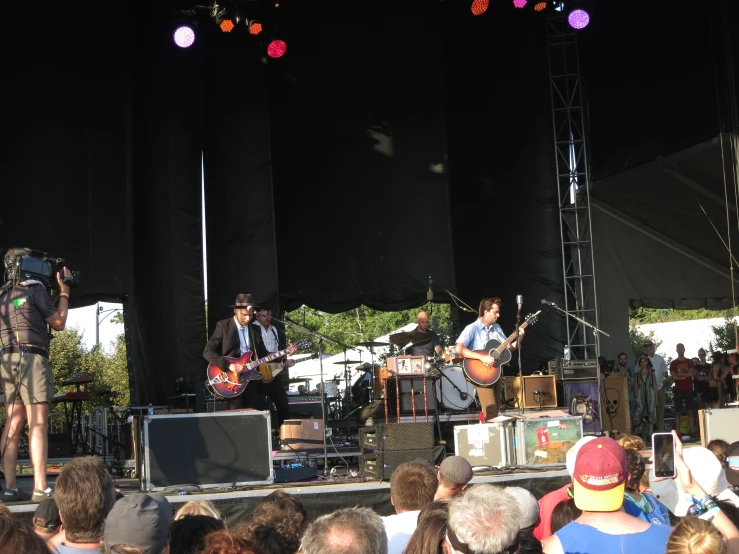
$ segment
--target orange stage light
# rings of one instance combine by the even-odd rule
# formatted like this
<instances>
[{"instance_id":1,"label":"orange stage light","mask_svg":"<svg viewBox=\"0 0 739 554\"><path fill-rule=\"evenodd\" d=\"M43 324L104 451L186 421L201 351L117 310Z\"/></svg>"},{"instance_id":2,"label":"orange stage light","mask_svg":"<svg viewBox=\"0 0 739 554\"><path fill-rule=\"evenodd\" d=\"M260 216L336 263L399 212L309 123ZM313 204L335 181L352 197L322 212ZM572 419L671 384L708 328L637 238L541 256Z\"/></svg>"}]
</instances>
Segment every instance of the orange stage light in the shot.
<instances>
[{"instance_id":1,"label":"orange stage light","mask_svg":"<svg viewBox=\"0 0 739 554\"><path fill-rule=\"evenodd\" d=\"M223 19L219 25L222 31L225 32L231 32L234 28L234 24L232 20L230 19Z\"/></svg>"},{"instance_id":2,"label":"orange stage light","mask_svg":"<svg viewBox=\"0 0 739 554\"><path fill-rule=\"evenodd\" d=\"M473 15L477 16L482 14L486 12L489 6L489 0L473 0L471 7L471 11Z\"/></svg>"}]
</instances>

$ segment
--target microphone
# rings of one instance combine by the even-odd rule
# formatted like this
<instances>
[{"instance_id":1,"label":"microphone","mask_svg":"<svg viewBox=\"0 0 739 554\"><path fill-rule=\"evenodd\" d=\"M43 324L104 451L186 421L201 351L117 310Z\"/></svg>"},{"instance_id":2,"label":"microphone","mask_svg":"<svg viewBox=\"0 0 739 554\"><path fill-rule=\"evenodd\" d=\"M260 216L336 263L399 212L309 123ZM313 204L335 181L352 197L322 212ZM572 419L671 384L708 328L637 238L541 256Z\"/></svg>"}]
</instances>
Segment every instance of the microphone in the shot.
<instances>
[{"instance_id":1,"label":"microphone","mask_svg":"<svg viewBox=\"0 0 739 554\"><path fill-rule=\"evenodd\" d=\"M428 283L429 287L426 297L427 297L427 301L430 302L433 300L434 296L431 286L434 282L432 279L431 275L429 275L429 279Z\"/></svg>"},{"instance_id":2,"label":"microphone","mask_svg":"<svg viewBox=\"0 0 739 554\"><path fill-rule=\"evenodd\" d=\"M540 396L548 394L548 391L544 389L540 389L533 392L534 395L538 395Z\"/></svg>"},{"instance_id":3,"label":"microphone","mask_svg":"<svg viewBox=\"0 0 739 554\"><path fill-rule=\"evenodd\" d=\"M541 299L541 304L555 306L557 305L553 302L546 299Z\"/></svg>"},{"instance_id":4,"label":"microphone","mask_svg":"<svg viewBox=\"0 0 739 554\"><path fill-rule=\"evenodd\" d=\"M522 307L523 301L523 296L519 294L520 295L516 295L516 301L518 309L519 314L520 312Z\"/></svg>"}]
</instances>

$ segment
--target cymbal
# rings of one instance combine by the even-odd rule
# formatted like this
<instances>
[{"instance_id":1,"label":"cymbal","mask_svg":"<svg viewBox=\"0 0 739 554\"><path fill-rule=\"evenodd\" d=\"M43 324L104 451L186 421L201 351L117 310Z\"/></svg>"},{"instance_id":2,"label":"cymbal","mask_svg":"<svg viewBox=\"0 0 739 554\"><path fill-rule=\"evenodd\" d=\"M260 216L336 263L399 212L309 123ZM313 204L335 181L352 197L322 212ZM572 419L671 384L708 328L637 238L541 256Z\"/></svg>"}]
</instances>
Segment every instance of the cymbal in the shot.
<instances>
[{"instance_id":1,"label":"cymbal","mask_svg":"<svg viewBox=\"0 0 739 554\"><path fill-rule=\"evenodd\" d=\"M368 347L379 347L388 346L391 344L386 342L370 341L365 341L367 342L363 342L357 343L357 346Z\"/></svg>"},{"instance_id":2,"label":"cymbal","mask_svg":"<svg viewBox=\"0 0 739 554\"><path fill-rule=\"evenodd\" d=\"M391 343L397 346L403 347L410 343L416 346L418 346L426 344L432 340L431 336L425 333L414 331L404 332L394 334L389 336Z\"/></svg>"},{"instance_id":3,"label":"cymbal","mask_svg":"<svg viewBox=\"0 0 739 554\"><path fill-rule=\"evenodd\" d=\"M304 383L313 380L310 378L291 378L286 381L291 384L298 383Z\"/></svg>"},{"instance_id":4,"label":"cymbal","mask_svg":"<svg viewBox=\"0 0 739 554\"><path fill-rule=\"evenodd\" d=\"M356 360L348 360L344 361L340 361L334 362L334 365L349 365L360 364L363 362Z\"/></svg>"}]
</instances>

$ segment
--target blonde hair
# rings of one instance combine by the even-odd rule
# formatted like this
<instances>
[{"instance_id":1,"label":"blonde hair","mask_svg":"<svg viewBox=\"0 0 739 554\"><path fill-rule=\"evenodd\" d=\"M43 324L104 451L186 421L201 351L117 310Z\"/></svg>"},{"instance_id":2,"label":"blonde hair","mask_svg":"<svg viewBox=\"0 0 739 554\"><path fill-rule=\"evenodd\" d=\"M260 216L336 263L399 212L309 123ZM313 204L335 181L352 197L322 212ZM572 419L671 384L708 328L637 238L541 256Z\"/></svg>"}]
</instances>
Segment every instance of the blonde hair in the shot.
<instances>
[{"instance_id":1,"label":"blonde hair","mask_svg":"<svg viewBox=\"0 0 739 554\"><path fill-rule=\"evenodd\" d=\"M686 517L674 528L667 542L666 554L727 554L727 548L721 533L711 523L696 517Z\"/></svg>"},{"instance_id":2,"label":"blonde hair","mask_svg":"<svg viewBox=\"0 0 739 554\"><path fill-rule=\"evenodd\" d=\"M208 500L202 500L200 501L190 501L183 504L173 517L175 521L179 520L186 516L199 515L211 517L225 522L225 518L217 508Z\"/></svg>"},{"instance_id":3,"label":"blonde hair","mask_svg":"<svg viewBox=\"0 0 739 554\"><path fill-rule=\"evenodd\" d=\"M644 441L639 435L623 434L619 436L616 442L624 449L633 449L639 451L643 450L647 447Z\"/></svg>"}]
</instances>

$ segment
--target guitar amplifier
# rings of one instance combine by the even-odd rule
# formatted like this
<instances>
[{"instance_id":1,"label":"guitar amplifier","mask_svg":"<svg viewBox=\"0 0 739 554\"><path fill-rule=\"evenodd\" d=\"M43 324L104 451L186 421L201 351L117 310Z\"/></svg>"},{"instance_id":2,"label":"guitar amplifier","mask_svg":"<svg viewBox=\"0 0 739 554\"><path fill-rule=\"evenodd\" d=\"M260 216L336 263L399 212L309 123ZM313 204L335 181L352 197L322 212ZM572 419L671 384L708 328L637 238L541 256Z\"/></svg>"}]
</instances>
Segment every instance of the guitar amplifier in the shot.
<instances>
[{"instance_id":1,"label":"guitar amplifier","mask_svg":"<svg viewBox=\"0 0 739 554\"><path fill-rule=\"evenodd\" d=\"M366 452L434 448L434 425L432 421L431 422L397 423L378 424L374 426L363 427L359 429L360 451Z\"/></svg>"},{"instance_id":2,"label":"guitar amplifier","mask_svg":"<svg viewBox=\"0 0 739 554\"><path fill-rule=\"evenodd\" d=\"M290 416L294 418L322 419L323 415L322 413L321 400L319 395L288 395L287 397L289 406Z\"/></svg>"},{"instance_id":3,"label":"guitar amplifier","mask_svg":"<svg viewBox=\"0 0 739 554\"><path fill-rule=\"evenodd\" d=\"M387 358L387 364L388 372L400 375L425 375L426 371L425 366L425 356L395 356Z\"/></svg>"},{"instance_id":4,"label":"guitar amplifier","mask_svg":"<svg viewBox=\"0 0 739 554\"><path fill-rule=\"evenodd\" d=\"M383 451L379 451L372 454L361 454L359 458L359 469L363 476L374 478L381 480L389 480L394 470L400 465L407 462L413 462L423 460L429 463L433 464L435 454L433 448L423 448L425 449Z\"/></svg>"},{"instance_id":5,"label":"guitar amplifier","mask_svg":"<svg viewBox=\"0 0 739 554\"><path fill-rule=\"evenodd\" d=\"M582 380L592 380L597 378L598 372L598 359L588 359L586 360L573 360L561 364L560 371L558 378L563 381Z\"/></svg>"}]
</instances>

